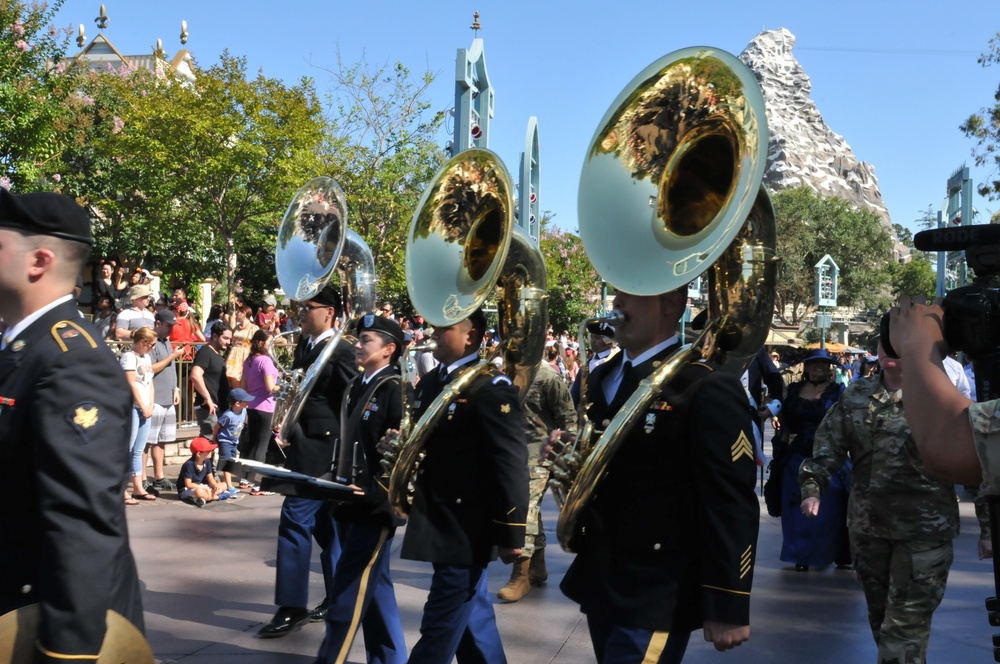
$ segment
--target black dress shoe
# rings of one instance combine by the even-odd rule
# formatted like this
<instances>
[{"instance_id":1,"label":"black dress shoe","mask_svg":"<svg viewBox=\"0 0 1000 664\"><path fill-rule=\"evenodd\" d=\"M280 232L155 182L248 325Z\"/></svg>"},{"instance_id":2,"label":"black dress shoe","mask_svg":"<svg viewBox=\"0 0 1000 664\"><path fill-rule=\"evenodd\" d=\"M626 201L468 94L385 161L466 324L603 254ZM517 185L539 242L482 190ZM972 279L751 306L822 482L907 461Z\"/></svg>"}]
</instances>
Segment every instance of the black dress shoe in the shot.
<instances>
[{"instance_id":1,"label":"black dress shoe","mask_svg":"<svg viewBox=\"0 0 1000 664\"><path fill-rule=\"evenodd\" d=\"M259 630L258 637L263 638L275 638L284 636L293 631L295 627L309 619L310 611L304 608L300 608L280 607L271 621Z\"/></svg>"},{"instance_id":2,"label":"black dress shoe","mask_svg":"<svg viewBox=\"0 0 1000 664\"><path fill-rule=\"evenodd\" d=\"M309 612L309 622L325 622L328 612L328 607L326 601L324 601Z\"/></svg>"},{"instance_id":3,"label":"black dress shoe","mask_svg":"<svg viewBox=\"0 0 1000 664\"><path fill-rule=\"evenodd\" d=\"M809 568L808 567L807 565L800 564L796 564L795 566L795 570L799 572L807 572Z\"/></svg>"}]
</instances>

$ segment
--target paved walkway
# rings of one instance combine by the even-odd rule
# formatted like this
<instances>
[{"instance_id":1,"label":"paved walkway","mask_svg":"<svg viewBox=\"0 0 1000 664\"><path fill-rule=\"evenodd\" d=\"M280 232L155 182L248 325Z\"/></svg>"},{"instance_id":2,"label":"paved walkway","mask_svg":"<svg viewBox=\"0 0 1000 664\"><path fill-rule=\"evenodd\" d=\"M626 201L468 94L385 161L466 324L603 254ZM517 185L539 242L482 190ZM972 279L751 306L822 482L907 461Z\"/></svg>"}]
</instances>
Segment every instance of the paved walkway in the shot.
<instances>
[{"instance_id":1,"label":"paved walkway","mask_svg":"<svg viewBox=\"0 0 1000 664\"><path fill-rule=\"evenodd\" d=\"M158 661L213 664L245 663L304 664L312 662L322 639L323 626L315 623L279 640L259 640L254 633L272 616L276 530L282 496L246 497L231 503L214 503L201 510L177 501L175 494L165 493L158 501L127 508L131 538L144 588L147 634ZM874 661L875 650L867 624L864 600L851 572L833 570L799 573L777 560L780 543L780 522L767 516L763 506L751 613L752 639L735 651L719 655L695 633L684 662L725 662L744 664L784 662L835 663ZM577 608L558 591L558 584L572 557L561 551L555 539L556 507L548 496L542 510L550 543L547 552L550 576L549 585L534 590L518 604L496 604L499 627L510 664L572 664L594 661L585 622ZM978 531L971 503L962 501L962 534L956 541L956 554L944 602L935 615L929 657L932 662L992 662L991 635L1000 630L989 627L982 600L993 593L990 565L975 558ZM408 647L416 643L422 607L430 582L430 566L398 558L402 529L394 540L392 566ZM510 568L495 562L489 569L490 589L495 593L507 580ZM311 592L317 603L323 595L318 555L314 555ZM356 640L349 661L364 663L363 643Z\"/></svg>"}]
</instances>

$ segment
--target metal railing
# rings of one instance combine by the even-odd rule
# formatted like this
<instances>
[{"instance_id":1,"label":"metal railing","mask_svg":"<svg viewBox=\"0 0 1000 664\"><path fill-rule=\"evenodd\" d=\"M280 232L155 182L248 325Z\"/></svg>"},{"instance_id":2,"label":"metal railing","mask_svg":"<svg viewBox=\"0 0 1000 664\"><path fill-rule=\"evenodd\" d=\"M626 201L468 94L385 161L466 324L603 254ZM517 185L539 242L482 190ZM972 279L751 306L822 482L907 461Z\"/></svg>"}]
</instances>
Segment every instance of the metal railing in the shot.
<instances>
[{"instance_id":1,"label":"metal railing","mask_svg":"<svg viewBox=\"0 0 1000 664\"><path fill-rule=\"evenodd\" d=\"M179 359L174 362L177 378L177 384L180 389L180 402L177 415L178 421L178 426L182 426L196 423L196 418L194 412L194 398L195 392L190 380L191 369L194 361ZM123 352L129 349L133 345L131 341L106 340L107 344L119 359Z\"/></svg>"}]
</instances>

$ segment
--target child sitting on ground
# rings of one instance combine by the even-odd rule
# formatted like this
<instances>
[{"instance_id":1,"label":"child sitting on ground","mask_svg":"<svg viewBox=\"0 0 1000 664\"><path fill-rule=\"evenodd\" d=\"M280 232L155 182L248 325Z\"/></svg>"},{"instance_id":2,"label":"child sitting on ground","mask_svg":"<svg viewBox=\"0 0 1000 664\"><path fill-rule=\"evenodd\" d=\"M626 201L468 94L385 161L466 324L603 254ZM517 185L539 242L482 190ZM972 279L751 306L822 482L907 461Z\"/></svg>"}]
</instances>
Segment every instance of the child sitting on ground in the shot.
<instances>
[{"instance_id":1,"label":"child sitting on ground","mask_svg":"<svg viewBox=\"0 0 1000 664\"><path fill-rule=\"evenodd\" d=\"M225 491L224 487L215 480L212 463L210 457L217 446L204 437L195 437L189 446L193 456L182 465L177 484L180 499L194 504L199 507L203 507L207 502L221 499L219 495Z\"/></svg>"},{"instance_id":2,"label":"child sitting on ground","mask_svg":"<svg viewBox=\"0 0 1000 664\"><path fill-rule=\"evenodd\" d=\"M250 393L241 388L235 388L229 392L230 408L219 417L213 432L213 438L219 447L219 458L221 468L224 460L236 458L240 436L247 419L246 409L251 399ZM227 498L236 498L239 494L238 486L234 486L231 473L225 470L222 474L223 484Z\"/></svg>"}]
</instances>

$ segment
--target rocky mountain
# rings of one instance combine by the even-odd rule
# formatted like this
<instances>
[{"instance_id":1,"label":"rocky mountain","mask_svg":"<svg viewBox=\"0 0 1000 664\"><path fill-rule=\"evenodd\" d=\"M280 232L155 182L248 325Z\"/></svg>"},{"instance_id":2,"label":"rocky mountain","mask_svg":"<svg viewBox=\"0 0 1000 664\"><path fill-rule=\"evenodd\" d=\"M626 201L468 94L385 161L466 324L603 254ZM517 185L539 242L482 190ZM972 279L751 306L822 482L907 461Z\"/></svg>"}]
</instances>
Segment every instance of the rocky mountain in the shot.
<instances>
[{"instance_id":1,"label":"rocky mountain","mask_svg":"<svg viewBox=\"0 0 1000 664\"><path fill-rule=\"evenodd\" d=\"M774 191L805 185L823 195L841 197L877 214L891 231L891 218L881 196L873 166L856 158L846 141L827 126L815 104L810 98L811 81L792 53L796 37L785 28L760 32L738 57L754 72L763 90L770 135L768 162L763 182Z\"/></svg>"}]
</instances>

